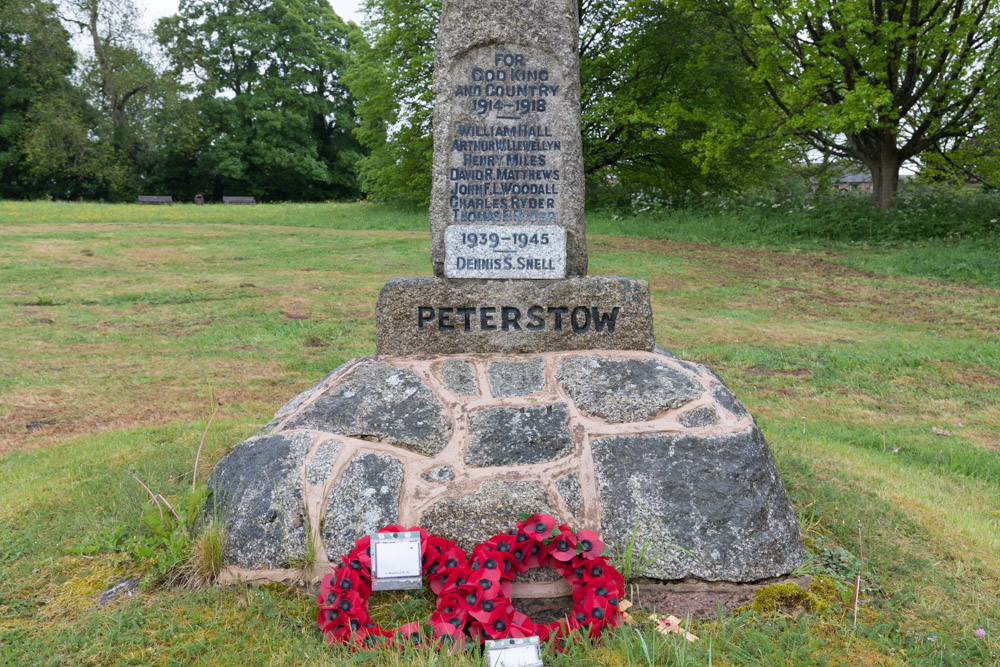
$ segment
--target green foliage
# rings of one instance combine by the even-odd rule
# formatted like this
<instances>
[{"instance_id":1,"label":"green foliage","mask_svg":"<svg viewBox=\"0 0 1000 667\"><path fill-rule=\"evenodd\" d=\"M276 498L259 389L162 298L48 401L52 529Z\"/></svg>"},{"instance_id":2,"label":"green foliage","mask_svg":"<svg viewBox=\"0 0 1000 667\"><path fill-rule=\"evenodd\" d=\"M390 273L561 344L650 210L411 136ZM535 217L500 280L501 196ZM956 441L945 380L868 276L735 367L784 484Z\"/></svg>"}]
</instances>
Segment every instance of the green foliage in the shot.
<instances>
[{"instance_id":1,"label":"green foliage","mask_svg":"<svg viewBox=\"0 0 1000 667\"><path fill-rule=\"evenodd\" d=\"M826 0L822 2L717 0L710 3L693 3L725 19L757 82L766 90L770 113L761 115L754 131L765 131L779 141L794 139L825 154L863 162L872 172L875 200L883 212L893 206L901 163L944 145L950 145L970 135L982 121L1000 72L997 59L1000 6L997 0L951 1L928 3L900 0L872 3L865 0Z\"/></svg>"},{"instance_id":2,"label":"green foliage","mask_svg":"<svg viewBox=\"0 0 1000 667\"><path fill-rule=\"evenodd\" d=\"M139 508L149 495L122 471L133 467L178 509L191 483L191 446L205 430L205 399L190 389L209 383L231 401L206 444L198 479L233 444L253 435L280 403L347 359L372 353L374 334L370 311L381 285L392 275L427 273L426 214L365 204L141 207L133 205L0 202L0 317L0 621L0 661L13 664L150 663L256 665L481 665L482 655L449 657L419 646L397 652L326 646L315 626L316 595L275 587L230 586L192 591L164 585L101 609L73 585L97 563L134 565L120 550L139 530ZM861 244L787 239L769 234L799 214L760 206L758 232L739 227L754 209L697 209L692 206L615 220L598 212L588 218L593 272L638 276L651 284L658 339L679 354L715 368L759 421L797 514L808 530L815 564L839 572L835 586L856 575L859 520L863 525L865 573L858 626L843 621L844 591L831 614L739 614L691 621L697 643L660 635L632 608L637 625L610 631L599 645L582 642L565 655L546 654L548 667L588 665L928 664L995 665L1000 658L1000 541L996 441L1000 359L996 338L998 290L934 280L944 267L981 248L998 287L1000 246L988 236L921 243L928 264L912 266L913 278L900 277L898 258L916 250L918 243ZM389 626L425 616L429 607L412 593L386 594L379 621ZM72 591L79 603L70 615L53 591ZM312 320L287 319L279 310L290 301ZM64 552L88 542L95 558L67 557ZM329 340L330 348L303 347L310 334ZM52 308L27 306L38 295L55 297ZM60 424L27 430L26 423L49 417ZM103 578L84 593L95 596L108 581ZM952 436L932 434L931 425L951 430Z\"/></svg>"},{"instance_id":3,"label":"green foliage","mask_svg":"<svg viewBox=\"0 0 1000 667\"><path fill-rule=\"evenodd\" d=\"M816 587L826 598L822 598L812 590L812 586L807 590L802 589L797 583L791 582L773 584L761 587L755 592L753 601L735 611L776 612L796 612L802 610L813 612L819 612L827 610L835 599L836 588L831 589L832 583L824 578ZM834 598L830 599L831 594Z\"/></svg>"},{"instance_id":4,"label":"green foliage","mask_svg":"<svg viewBox=\"0 0 1000 667\"><path fill-rule=\"evenodd\" d=\"M441 5L440 0L366 0L364 6L367 16L364 39L357 41L352 52L352 65L345 79L358 104L359 122L356 133L360 141L370 152L359 163L362 185L368 196L375 200L414 202L425 206L429 200L431 182L433 93L431 89L434 50Z\"/></svg>"},{"instance_id":5,"label":"green foliage","mask_svg":"<svg viewBox=\"0 0 1000 667\"><path fill-rule=\"evenodd\" d=\"M323 0L259 0L249 3L232 0L183 0L178 15L161 19L156 29L157 39L169 54L176 76L192 75L198 82L195 101L181 105L181 123L171 139L170 150L178 161L191 169L183 189L187 192L208 191L217 199L224 194L250 194L261 199L284 198L295 200L342 199L358 194L355 164L362 152L352 134L355 124L354 102L342 82L350 43L359 37L356 28L347 26Z\"/></svg>"},{"instance_id":6,"label":"green foliage","mask_svg":"<svg viewBox=\"0 0 1000 667\"><path fill-rule=\"evenodd\" d=\"M645 541L640 542L638 535L638 523L635 523L630 538L622 543L612 545L610 557L616 570L621 573L624 580L628 583L635 577L636 573L648 568L663 558L664 554L649 551L649 543Z\"/></svg>"},{"instance_id":7,"label":"green foliage","mask_svg":"<svg viewBox=\"0 0 1000 667\"><path fill-rule=\"evenodd\" d=\"M688 11L676 3L641 0L618 2L592 0L581 5L581 82L582 129L589 200L598 202L652 188L677 196L686 190L726 192L747 184L760 183L769 175L770 161L755 153L755 144L741 130L757 112L761 93L748 78L740 54L718 18L706 12Z\"/></svg>"},{"instance_id":8,"label":"green foliage","mask_svg":"<svg viewBox=\"0 0 1000 667\"><path fill-rule=\"evenodd\" d=\"M74 65L75 57L69 42L69 35L59 22L53 4L34 0L5 0L0 6L0 198L15 198L36 196L43 191L31 172L30 164L25 155L25 143L30 138L59 130L59 122L45 113L55 101L63 99L70 86L68 77Z\"/></svg>"},{"instance_id":9,"label":"green foliage","mask_svg":"<svg viewBox=\"0 0 1000 667\"><path fill-rule=\"evenodd\" d=\"M654 183L675 193L691 188L724 191L749 182L759 182L768 172L770 162L753 152L754 142L738 131L756 110L758 96L730 39L721 31L717 18L651 0L592 0L581 5L580 59L582 124L585 171L592 195L601 200ZM429 202L432 154L432 74L440 0L366 0L365 42L357 43L347 82L358 101L358 138L372 152L360 162L362 185L372 199Z\"/></svg>"},{"instance_id":10,"label":"green foliage","mask_svg":"<svg viewBox=\"0 0 1000 667\"><path fill-rule=\"evenodd\" d=\"M127 544L127 549L137 560L150 562L162 576L174 573L189 559L192 544L202 520L202 511L212 492L202 483L194 489L181 495L175 508L162 498L149 500L143 505L140 523L143 530Z\"/></svg>"}]
</instances>

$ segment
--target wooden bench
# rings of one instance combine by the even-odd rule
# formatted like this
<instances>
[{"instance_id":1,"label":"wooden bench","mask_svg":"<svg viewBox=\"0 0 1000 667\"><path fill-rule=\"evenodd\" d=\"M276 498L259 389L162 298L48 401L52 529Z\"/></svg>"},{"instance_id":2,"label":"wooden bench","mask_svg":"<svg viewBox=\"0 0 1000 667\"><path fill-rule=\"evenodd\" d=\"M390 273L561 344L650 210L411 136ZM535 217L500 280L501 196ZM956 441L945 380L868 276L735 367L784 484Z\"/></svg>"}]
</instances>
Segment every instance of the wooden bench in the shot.
<instances>
[{"instance_id":1,"label":"wooden bench","mask_svg":"<svg viewBox=\"0 0 1000 667\"><path fill-rule=\"evenodd\" d=\"M256 204L254 197L250 196L223 196L223 204L247 204L251 205Z\"/></svg>"},{"instance_id":2,"label":"wooden bench","mask_svg":"<svg viewBox=\"0 0 1000 667\"><path fill-rule=\"evenodd\" d=\"M172 205L173 201L172 196L144 196L140 195L138 198L138 204L164 205Z\"/></svg>"}]
</instances>

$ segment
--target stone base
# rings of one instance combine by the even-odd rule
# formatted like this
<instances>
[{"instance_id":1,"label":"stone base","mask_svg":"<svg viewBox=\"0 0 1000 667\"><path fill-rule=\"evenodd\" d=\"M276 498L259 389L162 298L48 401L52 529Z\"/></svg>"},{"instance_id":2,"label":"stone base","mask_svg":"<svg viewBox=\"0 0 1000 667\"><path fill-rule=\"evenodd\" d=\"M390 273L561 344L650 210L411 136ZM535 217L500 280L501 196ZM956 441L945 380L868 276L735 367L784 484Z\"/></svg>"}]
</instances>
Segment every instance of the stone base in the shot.
<instances>
[{"instance_id":1,"label":"stone base","mask_svg":"<svg viewBox=\"0 0 1000 667\"><path fill-rule=\"evenodd\" d=\"M639 279L610 276L586 276L554 281L538 280L453 280L434 278L394 278L383 286L376 305L377 351L380 355L408 355L474 353L503 353L510 354L587 349L651 351L655 344L648 283Z\"/></svg>"},{"instance_id":2,"label":"stone base","mask_svg":"<svg viewBox=\"0 0 1000 667\"><path fill-rule=\"evenodd\" d=\"M519 513L550 512L573 527L597 530L609 545L625 546L633 539L660 558L636 564L637 575L659 580L694 578L710 581L751 582L788 574L804 561L797 523L765 440L750 415L710 369L660 353L601 350L518 356L462 355L415 358L370 357L345 364L287 404L262 432L237 446L217 464L210 482L229 533L224 579L287 581L299 577L309 543L318 556L307 576L319 576L361 536L387 524L418 525L456 541L466 550L517 523ZM561 594L560 583L528 578L516 584L520 596Z\"/></svg>"}]
</instances>

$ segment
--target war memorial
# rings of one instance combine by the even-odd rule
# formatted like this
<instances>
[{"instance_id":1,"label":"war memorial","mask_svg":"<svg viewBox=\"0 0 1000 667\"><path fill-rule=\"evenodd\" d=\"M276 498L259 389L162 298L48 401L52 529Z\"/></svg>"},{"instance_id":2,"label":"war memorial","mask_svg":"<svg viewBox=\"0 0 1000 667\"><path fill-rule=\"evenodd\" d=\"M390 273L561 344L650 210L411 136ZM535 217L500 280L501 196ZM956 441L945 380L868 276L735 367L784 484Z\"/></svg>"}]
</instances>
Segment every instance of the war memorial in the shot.
<instances>
[{"instance_id":1,"label":"war memorial","mask_svg":"<svg viewBox=\"0 0 1000 667\"><path fill-rule=\"evenodd\" d=\"M444 1L435 60L433 185L430 212L432 277L399 277L386 282L378 298L376 355L348 362L287 403L258 434L236 446L216 467L211 480L229 537L222 581L284 581L319 578L360 538L388 524L419 526L467 548L516 524L519 516L546 513L574 527L597 531L610 546L634 542L658 556L632 574L650 582L756 582L789 574L804 562L799 528L767 444L753 417L710 368L679 358L656 344L648 283L629 277L588 275L580 128L577 5L569 0L470 3L465 0ZM555 598L569 591L560 578L538 576L514 583L515 598Z\"/></svg>"}]
</instances>

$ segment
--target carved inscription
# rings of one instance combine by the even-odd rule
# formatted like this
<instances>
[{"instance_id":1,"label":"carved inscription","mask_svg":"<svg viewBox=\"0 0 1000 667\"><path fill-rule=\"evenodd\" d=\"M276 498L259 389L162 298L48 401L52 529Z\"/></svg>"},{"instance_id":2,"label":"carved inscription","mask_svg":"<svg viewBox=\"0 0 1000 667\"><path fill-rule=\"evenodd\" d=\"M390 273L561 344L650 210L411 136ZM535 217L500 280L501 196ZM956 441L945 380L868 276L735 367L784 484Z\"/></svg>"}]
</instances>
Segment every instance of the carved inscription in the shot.
<instances>
[{"instance_id":1,"label":"carved inscription","mask_svg":"<svg viewBox=\"0 0 1000 667\"><path fill-rule=\"evenodd\" d=\"M450 147L449 202L453 223L560 223L560 188L562 139L555 123L550 121L552 106L560 103L563 85L545 63L551 59L544 52L526 48L485 47L475 51L463 62L454 92L453 104L457 106Z\"/></svg>"},{"instance_id":2,"label":"carved inscription","mask_svg":"<svg viewBox=\"0 0 1000 667\"><path fill-rule=\"evenodd\" d=\"M602 308L595 306L572 306L548 307L534 305L526 307L505 306L495 307L445 307L419 306L415 308L415 323L418 330L430 329L467 332L478 331L552 331L558 333L565 331L580 334L589 332L613 334L621 307Z\"/></svg>"},{"instance_id":3,"label":"carved inscription","mask_svg":"<svg viewBox=\"0 0 1000 667\"><path fill-rule=\"evenodd\" d=\"M565 228L555 225L523 225L509 226L489 224L458 224L447 227L445 235L446 276L452 278L486 278L501 279L518 278L541 279L557 279L565 277L566 240Z\"/></svg>"}]
</instances>

